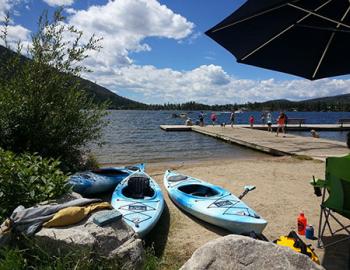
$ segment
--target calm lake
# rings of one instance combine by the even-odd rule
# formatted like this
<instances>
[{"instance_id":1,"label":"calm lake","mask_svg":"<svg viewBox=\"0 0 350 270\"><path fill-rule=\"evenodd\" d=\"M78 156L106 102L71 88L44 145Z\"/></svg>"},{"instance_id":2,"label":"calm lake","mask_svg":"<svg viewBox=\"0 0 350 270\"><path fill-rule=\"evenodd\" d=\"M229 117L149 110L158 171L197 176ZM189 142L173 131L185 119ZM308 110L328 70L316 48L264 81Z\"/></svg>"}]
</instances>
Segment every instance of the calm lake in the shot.
<instances>
[{"instance_id":1,"label":"calm lake","mask_svg":"<svg viewBox=\"0 0 350 270\"><path fill-rule=\"evenodd\" d=\"M147 162L176 161L191 161L207 159L231 158L246 158L264 156L264 154L242 147L225 143L216 139L192 132L167 132L160 130L159 125L164 124L183 124L185 119L177 118L172 118L172 113L181 113L172 111L148 111L116 110L110 112L108 118L110 122L109 126L105 128L103 138L104 144L102 147L92 146L92 151L101 163L117 163L124 164L128 163ZM287 112L289 118L305 118L307 123L318 123L327 124L336 123L339 118L350 118L350 112ZM238 124L247 124L250 115L254 115L257 124L260 122L260 112L244 112L237 115L236 119ZM345 141L347 132L320 132L320 137L341 141ZM229 113L218 114L218 122L229 122ZM187 112L189 117L194 120L198 119L199 112ZM294 132L293 134L304 136L310 136L309 132ZM209 123L210 112L206 112L205 122ZM273 112L273 119L277 118L279 112Z\"/></svg>"}]
</instances>

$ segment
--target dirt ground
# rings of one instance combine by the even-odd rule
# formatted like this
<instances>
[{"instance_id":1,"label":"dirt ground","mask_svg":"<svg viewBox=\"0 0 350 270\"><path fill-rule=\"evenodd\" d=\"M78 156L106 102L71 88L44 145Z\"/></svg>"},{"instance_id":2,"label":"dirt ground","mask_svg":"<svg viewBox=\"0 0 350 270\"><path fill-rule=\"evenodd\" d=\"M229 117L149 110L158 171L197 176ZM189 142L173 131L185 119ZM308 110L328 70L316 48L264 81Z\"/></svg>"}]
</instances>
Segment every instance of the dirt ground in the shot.
<instances>
[{"instance_id":1,"label":"dirt ground","mask_svg":"<svg viewBox=\"0 0 350 270\"><path fill-rule=\"evenodd\" d=\"M305 160L289 157L266 157L262 158L237 160L220 160L179 163L161 163L147 164L146 172L159 183L163 190L166 203L165 210L159 222L146 239L146 243L153 246L157 256L161 259L162 269L179 269L198 247L211 240L229 234L229 232L199 220L185 213L175 206L168 196L163 185L163 174L166 169L173 169L185 174L222 186L237 196L242 192L245 185L255 185L256 189L247 195L243 200L269 223L263 233L270 240L274 240L282 235L286 235L292 230L296 230L296 220L300 211L304 211L309 223L315 226L315 235L317 235L320 210L320 198L315 196L309 182L313 175L320 178L324 178L325 163L319 161ZM331 248L316 249L317 240L307 241L313 246L323 265L328 269L349 269L350 240Z\"/></svg>"}]
</instances>

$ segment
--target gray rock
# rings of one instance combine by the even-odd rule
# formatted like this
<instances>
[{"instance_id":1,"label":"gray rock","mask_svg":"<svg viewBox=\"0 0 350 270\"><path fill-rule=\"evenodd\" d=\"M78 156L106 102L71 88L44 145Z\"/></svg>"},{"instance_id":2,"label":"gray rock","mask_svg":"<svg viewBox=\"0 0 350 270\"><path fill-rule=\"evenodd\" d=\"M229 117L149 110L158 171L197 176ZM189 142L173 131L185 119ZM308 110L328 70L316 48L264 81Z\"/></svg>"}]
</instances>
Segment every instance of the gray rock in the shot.
<instances>
[{"instance_id":1,"label":"gray rock","mask_svg":"<svg viewBox=\"0 0 350 270\"><path fill-rule=\"evenodd\" d=\"M38 245L46 250L54 251L63 250L69 250L69 251L78 249L84 252L92 252L105 257L110 260L115 260L121 263L123 269L141 269L144 257L144 251L142 242L131 228L121 220L112 223L103 227L101 227L93 223L93 214L85 221L75 226L64 227L60 228L44 228L35 234L35 240ZM100 213L109 210L107 210L97 212Z\"/></svg>"},{"instance_id":2,"label":"gray rock","mask_svg":"<svg viewBox=\"0 0 350 270\"><path fill-rule=\"evenodd\" d=\"M305 255L293 251L287 247L279 246L269 242L258 241L248 237L236 235L229 235L209 242L196 250L190 259L182 266L181 270L193 270L208 269L212 270L217 269L223 270L227 269L234 270L251 270L256 269L265 270L272 270L276 269L283 270L324 270L324 268L314 263Z\"/></svg>"}]
</instances>

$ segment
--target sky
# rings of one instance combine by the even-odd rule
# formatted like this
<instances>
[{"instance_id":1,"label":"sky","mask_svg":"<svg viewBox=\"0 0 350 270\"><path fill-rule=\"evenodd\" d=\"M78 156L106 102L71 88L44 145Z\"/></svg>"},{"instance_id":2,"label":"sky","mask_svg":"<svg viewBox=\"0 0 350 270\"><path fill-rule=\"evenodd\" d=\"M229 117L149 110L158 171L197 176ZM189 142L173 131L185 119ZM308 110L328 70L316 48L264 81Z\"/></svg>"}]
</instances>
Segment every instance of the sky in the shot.
<instances>
[{"instance_id":1,"label":"sky","mask_svg":"<svg viewBox=\"0 0 350 270\"><path fill-rule=\"evenodd\" d=\"M93 34L104 39L100 43L102 49L98 52L92 52L84 64L94 72L82 74L82 76L105 87L119 95L148 104L179 103L194 101L209 104L241 103L279 99L299 100L350 93L350 76L344 76L313 81L273 71L237 63L231 54L203 33L218 23L244 3L244 0L98 0L0 0L0 19L6 12L10 12L11 20L8 37L13 44L20 39L25 46L30 46L32 34L36 32L37 21L44 9L52 13L57 7L64 6L65 24L73 25L83 31L85 41Z\"/></svg>"}]
</instances>

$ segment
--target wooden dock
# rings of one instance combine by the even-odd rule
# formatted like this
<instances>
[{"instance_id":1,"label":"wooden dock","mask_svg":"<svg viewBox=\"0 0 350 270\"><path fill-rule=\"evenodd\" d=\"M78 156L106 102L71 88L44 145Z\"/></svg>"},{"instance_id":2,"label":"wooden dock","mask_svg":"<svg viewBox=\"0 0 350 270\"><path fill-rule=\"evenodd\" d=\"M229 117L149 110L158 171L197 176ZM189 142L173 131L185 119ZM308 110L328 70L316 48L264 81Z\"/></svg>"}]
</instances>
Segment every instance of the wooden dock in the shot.
<instances>
[{"instance_id":1,"label":"wooden dock","mask_svg":"<svg viewBox=\"0 0 350 270\"><path fill-rule=\"evenodd\" d=\"M161 125L160 128L165 131L190 131L192 130L192 126L180 125Z\"/></svg>"},{"instance_id":2,"label":"wooden dock","mask_svg":"<svg viewBox=\"0 0 350 270\"><path fill-rule=\"evenodd\" d=\"M232 128L229 126L224 127L218 126L211 126L209 125L204 127L194 126L190 127L184 126L175 126L184 132L184 130L192 131L213 137L231 143L241 145L246 147L273 155L289 155L306 156L314 159L323 160L329 156L342 156L347 154L350 152L345 143L320 138L304 137L287 133L284 138L281 133L277 138L275 132L271 133L263 130L247 128L246 126L235 126ZM173 131L178 130L173 126L161 126L162 130Z\"/></svg>"},{"instance_id":3,"label":"wooden dock","mask_svg":"<svg viewBox=\"0 0 350 270\"><path fill-rule=\"evenodd\" d=\"M287 130L292 131L309 131L313 129L317 131L350 131L350 125L345 124L342 126L339 124L303 124L302 126L291 124L287 126ZM190 131L192 130L191 126L181 125L161 125L160 128L165 131ZM254 125L254 129L263 130L267 130L267 125L263 125L259 124L258 125ZM249 128L250 126L246 124L238 124L240 125L235 125L235 127L240 127ZM277 127L278 126L274 125L272 127L275 131ZM207 125L210 126L212 125Z\"/></svg>"}]
</instances>

